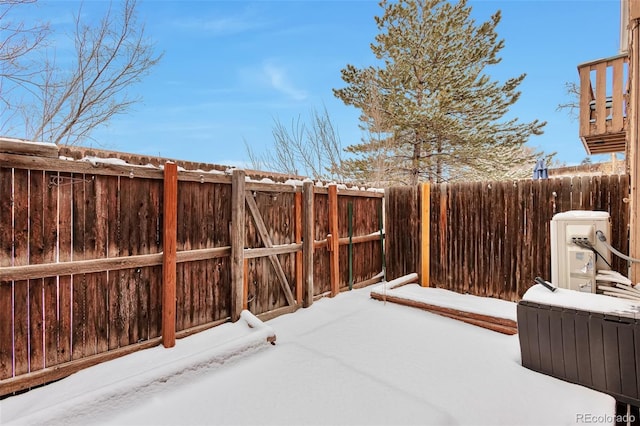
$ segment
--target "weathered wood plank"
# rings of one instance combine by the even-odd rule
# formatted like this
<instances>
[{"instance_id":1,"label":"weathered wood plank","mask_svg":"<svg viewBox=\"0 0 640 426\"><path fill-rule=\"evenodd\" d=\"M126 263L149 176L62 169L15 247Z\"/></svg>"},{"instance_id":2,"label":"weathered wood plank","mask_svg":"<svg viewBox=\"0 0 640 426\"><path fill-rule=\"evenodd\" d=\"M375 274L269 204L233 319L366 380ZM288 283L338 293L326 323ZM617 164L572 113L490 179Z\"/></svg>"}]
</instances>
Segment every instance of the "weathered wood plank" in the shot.
<instances>
[{"instance_id":1,"label":"weathered wood plank","mask_svg":"<svg viewBox=\"0 0 640 426\"><path fill-rule=\"evenodd\" d=\"M122 227L121 220L122 216L121 211L120 178L115 176L104 176L100 179L104 184L102 189L104 202L110 207L106 210L107 217L106 230L107 239L106 256L106 260L116 259L120 256ZM119 290L120 274L117 269L106 265L102 269L107 270L106 294L108 299L108 350L112 350L118 348L121 340L120 337L123 333L123 320L120 315L121 310L120 303L121 298Z\"/></svg>"},{"instance_id":2,"label":"weathered wood plank","mask_svg":"<svg viewBox=\"0 0 640 426\"><path fill-rule=\"evenodd\" d=\"M35 156L49 158L58 158L58 145L51 143L36 142L19 139L0 137L0 152L15 154Z\"/></svg>"},{"instance_id":3,"label":"weathered wood plank","mask_svg":"<svg viewBox=\"0 0 640 426\"><path fill-rule=\"evenodd\" d=\"M86 303L86 315L84 319L86 323L85 334L85 342L84 355L89 356L98 353L98 347L99 333L104 333L103 337L106 341L106 325L100 322L101 310L105 308L105 301L100 291L105 287L100 285L103 277L107 272L98 272L84 275L86 286L85 291ZM98 258L105 255L105 247L99 247L99 239L106 242L106 239L100 238L98 236L101 230L98 229L99 223L97 202L96 181L95 176L85 175L84 180L84 212L84 259Z\"/></svg>"},{"instance_id":4,"label":"weathered wood plank","mask_svg":"<svg viewBox=\"0 0 640 426\"><path fill-rule=\"evenodd\" d=\"M59 323L58 314L59 310L58 289L58 282L57 277L47 277L43 279L44 300L44 337L45 367L56 365L58 361ZM57 255L57 228L58 206L58 188L47 183L59 175L55 172L45 172L44 177L45 186L43 189L43 245L44 249L42 261L44 263L52 262L56 261Z\"/></svg>"},{"instance_id":5,"label":"weathered wood plank","mask_svg":"<svg viewBox=\"0 0 640 426\"><path fill-rule=\"evenodd\" d=\"M331 295L332 297L338 295L340 283L339 274L340 270L339 255L339 236L338 206L337 185L329 185L328 196L328 204L329 234L331 237L329 242L330 262L330 275Z\"/></svg>"},{"instance_id":6,"label":"weathered wood plank","mask_svg":"<svg viewBox=\"0 0 640 426\"><path fill-rule=\"evenodd\" d=\"M595 109L596 115L595 121L597 134L602 134L606 133L607 110L606 106L607 98L606 94L607 88L606 62L600 62L592 67L595 69L596 77Z\"/></svg>"},{"instance_id":7,"label":"weathered wood plank","mask_svg":"<svg viewBox=\"0 0 640 426\"><path fill-rule=\"evenodd\" d=\"M29 338L29 371L34 371L44 368L45 364L44 341L44 308L43 304L44 290L44 283L42 278L29 280L28 284ZM29 188L29 263L39 263L43 261L45 249L44 244L44 192L45 184L43 183L44 173L40 171L30 171Z\"/></svg>"},{"instance_id":8,"label":"weathered wood plank","mask_svg":"<svg viewBox=\"0 0 640 426\"><path fill-rule=\"evenodd\" d=\"M59 311L58 334L57 359L59 363L70 361L72 357L72 307L73 303L72 282L72 278L71 273L67 274L59 274L58 281L58 295ZM72 214L73 198L71 185L57 186L58 192L58 256L57 260L60 262L67 262L73 260L72 233L73 228L72 219ZM57 177L69 179L72 176L59 173Z\"/></svg>"},{"instance_id":9,"label":"weathered wood plank","mask_svg":"<svg viewBox=\"0 0 640 426\"><path fill-rule=\"evenodd\" d=\"M27 279L42 277L52 277L60 275L81 274L87 274L109 270L114 271L125 269L160 265L162 262L162 254L150 254L148 255L135 255L123 257L72 261L57 263L51 263L36 265L30 265L11 267L0 269L0 280ZM181 261L185 262L191 260L191 258L206 258L224 256L229 250L224 248L217 252L183 252Z\"/></svg>"},{"instance_id":10,"label":"weathered wood plank","mask_svg":"<svg viewBox=\"0 0 640 426\"><path fill-rule=\"evenodd\" d=\"M155 245L154 210L158 209L158 206L152 204L151 191L151 185L152 181L148 179L139 179L136 186L137 200L137 220L139 232L139 237L135 247L134 255L142 255L150 253ZM136 268L137 284L137 307L138 325L137 342L149 339L150 303L150 283L149 268Z\"/></svg>"},{"instance_id":11,"label":"weathered wood plank","mask_svg":"<svg viewBox=\"0 0 640 426\"><path fill-rule=\"evenodd\" d=\"M257 248L252 248L244 249L244 256L246 259L262 257L267 257L281 254L296 253L301 253L302 249L302 243L296 243L294 244L272 245L271 247Z\"/></svg>"},{"instance_id":12,"label":"weathered wood plank","mask_svg":"<svg viewBox=\"0 0 640 426\"><path fill-rule=\"evenodd\" d=\"M330 291L330 276L326 273L330 268L330 258L328 249L314 250L313 269L314 297ZM318 193L317 188L313 188L314 195L313 199L314 211L314 240L318 240L326 237L329 232L328 219L328 195Z\"/></svg>"},{"instance_id":13,"label":"weathered wood plank","mask_svg":"<svg viewBox=\"0 0 640 426\"><path fill-rule=\"evenodd\" d=\"M584 66L579 68L580 86L580 118L579 122L580 130L580 136L590 135L590 128L591 112L590 103L593 98L593 91L591 86L590 69L589 67Z\"/></svg>"},{"instance_id":14,"label":"weathered wood plank","mask_svg":"<svg viewBox=\"0 0 640 426\"><path fill-rule=\"evenodd\" d=\"M381 189L372 188L365 190L354 189L344 188L341 187L339 190L339 194L342 196L356 197L377 198L384 199L384 191ZM327 195L329 191L328 187L315 187L314 190L315 193L320 194Z\"/></svg>"},{"instance_id":15,"label":"weathered wood plank","mask_svg":"<svg viewBox=\"0 0 640 426\"><path fill-rule=\"evenodd\" d=\"M13 376L13 314L12 305L13 283L9 280L4 280L0 279L0 381ZM12 265L13 259L13 222L12 213L13 209L12 202L13 173L11 168L0 168L0 222L3 226L0 226L0 271L4 267Z\"/></svg>"},{"instance_id":16,"label":"weathered wood plank","mask_svg":"<svg viewBox=\"0 0 640 426\"><path fill-rule=\"evenodd\" d=\"M0 281L0 380L4 380L13 376L13 359L14 355L13 348L13 332L12 299L12 282Z\"/></svg>"},{"instance_id":17,"label":"weathered wood plank","mask_svg":"<svg viewBox=\"0 0 640 426\"><path fill-rule=\"evenodd\" d=\"M138 318L136 310L138 303L136 285L137 276L136 272L137 268L119 270L119 299L120 316L123 322L122 334L120 336L120 347L136 343L138 340ZM139 234L138 225L135 217L137 204L136 179L132 178L122 178L120 181L120 193L121 237L119 241L120 247L120 252L122 256L131 256L136 255L135 245Z\"/></svg>"},{"instance_id":18,"label":"weathered wood plank","mask_svg":"<svg viewBox=\"0 0 640 426\"><path fill-rule=\"evenodd\" d=\"M142 177L156 179L162 179L162 171L160 170L132 165L123 165L104 162L96 163L92 163L85 161L74 161L62 160L51 158L0 153L0 167L13 167L31 170L56 171L81 175L85 173L93 175L107 175L127 177ZM213 175L218 179L217 175Z\"/></svg>"},{"instance_id":19,"label":"weathered wood plank","mask_svg":"<svg viewBox=\"0 0 640 426\"><path fill-rule=\"evenodd\" d=\"M13 241L13 264L17 266L29 264L29 246L29 170L14 169L13 199L14 232ZM14 286L14 317L13 321L14 345L14 374L19 375L29 372L29 317L28 308L29 302L28 281L15 281Z\"/></svg>"},{"instance_id":20,"label":"weathered wood plank","mask_svg":"<svg viewBox=\"0 0 640 426\"><path fill-rule=\"evenodd\" d=\"M312 305L313 301L314 285L313 281L314 277L313 271L314 267L314 229L315 225L314 216L314 195L312 182L305 182L303 185L304 210L303 215L303 268L304 278L303 301L303 306L308 307Z\"/></svg>"}]
</instances>

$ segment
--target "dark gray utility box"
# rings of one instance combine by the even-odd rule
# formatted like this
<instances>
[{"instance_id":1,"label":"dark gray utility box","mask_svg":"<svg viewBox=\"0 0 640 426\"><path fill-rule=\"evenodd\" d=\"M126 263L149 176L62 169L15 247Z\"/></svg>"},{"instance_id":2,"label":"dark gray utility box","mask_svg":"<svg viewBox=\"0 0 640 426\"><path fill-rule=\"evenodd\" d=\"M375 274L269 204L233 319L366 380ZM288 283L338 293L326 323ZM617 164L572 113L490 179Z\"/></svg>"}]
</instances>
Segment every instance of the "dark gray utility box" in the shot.
<instances>
[{"instance_id":1,"label":"dark gray utility box","mask_svg":"<svg viewBox=\"0 0 640 426\"><path fill-rule=\"evenodd\" d=\"M517 320L522 362L523 366L532 370L609 394L622 403L640 406L640 320L633 318L547 305L528 301L519 301L517 308Z\"/></svg>"}]
</instances>

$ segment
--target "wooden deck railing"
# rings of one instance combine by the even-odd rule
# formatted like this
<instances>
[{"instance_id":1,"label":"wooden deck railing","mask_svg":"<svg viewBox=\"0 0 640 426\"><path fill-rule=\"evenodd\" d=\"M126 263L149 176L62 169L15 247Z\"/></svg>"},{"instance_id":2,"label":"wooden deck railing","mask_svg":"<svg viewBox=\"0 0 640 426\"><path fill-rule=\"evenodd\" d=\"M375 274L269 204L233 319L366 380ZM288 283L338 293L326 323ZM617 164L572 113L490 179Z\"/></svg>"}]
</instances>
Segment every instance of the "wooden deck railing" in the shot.
<instances>
[{"instance_id":1,"label":"wooden deck railing","mask_svg":"<svg viewBox=\"0 0 640 426\"><path fill-rule=\"evenodd\" d=\"M579 133L588 153L593 154L607 153L624 151L626 142L626 118L627 114L626 105L627 101L628 57L625 53L612 57L584 63L578 66L578 70L580 77L580 128Z\"/></svg>"}]
</instances>

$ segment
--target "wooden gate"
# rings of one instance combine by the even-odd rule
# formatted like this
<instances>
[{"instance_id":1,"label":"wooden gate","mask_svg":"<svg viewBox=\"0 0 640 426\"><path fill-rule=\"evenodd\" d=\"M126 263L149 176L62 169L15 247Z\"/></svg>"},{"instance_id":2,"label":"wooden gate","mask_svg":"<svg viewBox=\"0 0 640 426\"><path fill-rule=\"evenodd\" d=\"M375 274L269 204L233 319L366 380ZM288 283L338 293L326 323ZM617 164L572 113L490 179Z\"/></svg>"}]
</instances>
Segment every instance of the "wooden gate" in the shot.
<instances>
[{"instance_id":1,"label":"wooden gate","mask_svg":"<svg viewBox=\"0 0 640 426\"><path fill-rule=\"evenodd\" d=\"M245 233L243 303L243 307L258 315L271 312L293 311L302 305L302 278L303 266L300 260L302 256L302 194L291 187L282 186L278 187L266 186L252 190L245 190L244 199L247 209L245 219Z\"/></svg>"}]
</instances>

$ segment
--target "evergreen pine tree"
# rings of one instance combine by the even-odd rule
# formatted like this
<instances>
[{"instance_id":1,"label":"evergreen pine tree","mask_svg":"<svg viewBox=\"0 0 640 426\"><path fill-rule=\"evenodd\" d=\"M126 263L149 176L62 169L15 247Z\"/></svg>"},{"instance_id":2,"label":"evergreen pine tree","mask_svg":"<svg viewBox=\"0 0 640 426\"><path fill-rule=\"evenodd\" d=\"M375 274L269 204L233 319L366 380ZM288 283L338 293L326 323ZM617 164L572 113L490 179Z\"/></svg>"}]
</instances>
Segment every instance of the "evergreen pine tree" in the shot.
<instances>
[{"instance_id":1,"label":"evergreen pine tree","mask_svg":"<svg viewBox=\"0 0 640 426\"><path fill-rule=\"evenodd\" d=\"M349 146L346 150L357 155L343 164L353 176L361 179L384 176L385 181L413 184L424 179L440 183L464 172L506 168L511 169L521 163L534 164L537 153L522 149L529 136L542 133L544 122L521 123L518 119L503 120L509 108L518 100L520 93L517 89L525 74L500 82L492 80L485 69L500 62L498 55L505 42L497 38L496 28L502 16L498 10L487 22L478 24L470 17L471 7L463 0L453 3L446 0L401 0L392 2L384 0L379 4L384 10L382 17L375 17L379 33L371 47L378 64L361 69L349 64L341 71L346 87L334 90L334 94L346 104L360 109L362 126L371 137L359 144Z\"/></svg>"}]
</instances>

